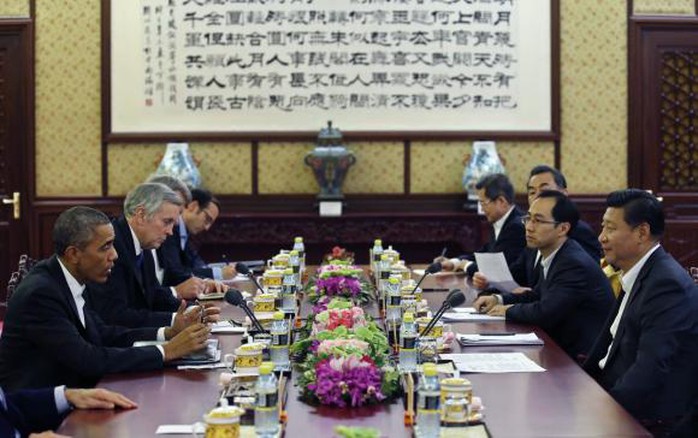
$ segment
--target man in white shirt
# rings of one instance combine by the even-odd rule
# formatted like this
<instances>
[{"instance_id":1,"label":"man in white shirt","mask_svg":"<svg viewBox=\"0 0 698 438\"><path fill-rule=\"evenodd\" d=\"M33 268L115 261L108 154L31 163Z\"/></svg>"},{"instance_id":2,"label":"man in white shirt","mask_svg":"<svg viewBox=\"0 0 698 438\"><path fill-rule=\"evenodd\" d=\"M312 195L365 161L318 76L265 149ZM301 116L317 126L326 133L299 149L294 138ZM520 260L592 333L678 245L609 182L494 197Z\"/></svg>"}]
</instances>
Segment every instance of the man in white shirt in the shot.
<instances>
[{"instance_id":1,"label":"man in white shirt","mask_svg":"<svg viewBox=\"0 0 698 438\"><path fill-rule=\"evenodd\" d=\"M489 241L481 248L474 252L486 252L491 253L502 252L508 264L513 263L526 246L524 226L521 222L522 215L514 203L514 188L505 174L490 174L480 179L476 185L480 205L487 221L491 226ZM470 254L451 259L440 257L436 258L434 262L440 262L444 271L463 270L471 277L477 270L477 266L474 261L474 257Z\"/></svg>"},{"instance_id":2,"label":"man in white shirt","mask_svg":"<svg viewBox=\"0 0 698 438\"><path fill-rule=\"evenodd\" d=\"M698 398L698 290L687 272L659 245L664 229L664 216L660 202L652 195L640 189L625 189L609 194L599 238L607 260L621 270L623 290L586 363L585 367L614 398L645 425L655 436L697 436L695 428L692 433L684 430L678 435L674 429Z\"/></svg>"},{"instance_id":3,"label":"man in white shirt","mask_svg":"<svg viewBox=\"0 0 698 438\"><path fill-rule=\"evenodd\" d=\"M74 207L62 213L57 220L53 232L55 254L50 258L39 262L22 281L10 299L0 342L0 386L10 392L20 389L66 385L70 387L93 387L101 377L109 373L162 369L164 362L179 358L205 347L209 332L208 327L200 322L201 308L187 313L182 305L177 312L174 325L162 327L130 329L105 324L93 310L89 290L92 284L106 282L118 256L114 246L114 230L109 220L102 212L86 207ZM133 342L142 340L170 341L162 345L132 348Z\"/></svg>"}]
</instances>

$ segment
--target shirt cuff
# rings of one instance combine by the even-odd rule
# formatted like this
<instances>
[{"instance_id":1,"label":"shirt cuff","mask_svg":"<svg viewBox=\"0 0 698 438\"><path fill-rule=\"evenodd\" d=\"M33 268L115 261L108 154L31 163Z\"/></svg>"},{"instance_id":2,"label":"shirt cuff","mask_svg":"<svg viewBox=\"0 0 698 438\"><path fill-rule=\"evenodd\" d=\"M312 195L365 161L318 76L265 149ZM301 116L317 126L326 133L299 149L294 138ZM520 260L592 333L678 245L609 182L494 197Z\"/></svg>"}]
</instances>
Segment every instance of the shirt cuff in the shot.
<instances>
[{"instance_id":1,"label":"shirt cuff","mask_svg":"<svg viewBox=\"0 0 698 438\"><path fill-rule=\"evenodd\" d=\"M165 333L166 327L160 327L157 332L156 340L162 342L167 340L165 336Z\"/></svg>"},{"instance_id":2,"label":"shirt cuff","mask_svg":"<svg viewBox=\"0 0 698 438\"><path fill-rule=\"evenodd\" d=\"M172 316L171 320L171 324L170 324L171 326L174 325L176 314L177 313L173 313Z\"/></svg>"},{"instance_id":3,"label":"shirt cuff","mask_svg":"<svg viewBox=\"0 0 698 438\"><path fill-rule=\"evenodd\" d=\"M467 261L459 259L460 258L452 258L448 261L452 263L454 267L454 271L464 270L466 268L463 266L467 266Z\"/></svg>"},{"instance_id":4,"label":"shirt cuff","mask_svg":"<svg viewBox=\"0 0 698 438\"><path fill-rule=\"evenodd\" d=\"M179 299L178 293L177 292L175 288L176 287L170 287L171 292L175 298Z\"/></svg>"},{"instance_id":5,"label":"shirt cuff","mask_svg":"<svg viewBox=\"0 0 698 438\"><path fill-rule=\"evenodd\" d=\"M212 271L213 280L214 279L219 281L223 280L222 269L223 268L217 267L211 267L210 268Z\"/></svg>"},{"instance_id":6,"label":"shirt cuff","mask_svg":"<svg viewBox=\"0 0 698 438\"><path fill-rule=\"evenodd\" d=\"M61 414L68 412L71 408L71 407L65 395L66 388L64 384L63 386L59 386L54 388L54 397L57 410L58 413Z\"/></svg>"},{"instance_id":7,"label":"shirt cuff","mask_svg":"<svg viewBox=\"0 0 698 438\"><path fill-rule=\"evenodd\" d=\"M499 305L503 305L504 304L503 300L503 296L500 294L494 294L494 296L497 300Z\"/></svg>"}]
</instances>

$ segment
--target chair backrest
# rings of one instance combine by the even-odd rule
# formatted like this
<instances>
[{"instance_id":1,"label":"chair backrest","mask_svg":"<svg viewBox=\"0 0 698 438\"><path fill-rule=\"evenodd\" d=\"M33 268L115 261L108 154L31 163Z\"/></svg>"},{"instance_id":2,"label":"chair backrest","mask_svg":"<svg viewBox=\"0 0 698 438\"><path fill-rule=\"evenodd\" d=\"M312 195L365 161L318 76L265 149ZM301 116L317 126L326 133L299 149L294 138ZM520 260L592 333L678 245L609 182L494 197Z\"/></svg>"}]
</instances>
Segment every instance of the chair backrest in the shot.
<instances>
[{"instance_id":1,"label":"chair backrest","mask_svg":"<svg viewBox=\"0 0 698 438\"><path fill-rule=\"evenodd\" d=\"M689 267L688 270L689 273L693 279L696 284L698 284L698 267Z\"/></svg>"},{"instance_id":2,"label":"chair backrest","mask_svg":"<svg viewBox=\"0 0 698 438\"><path fill-rule=\"evenodd\" d=\"M38 261L25 254L22 254L19 259L17 271L12 273L7 285L5 301L0 303L0 306L6 307L12 295L20 283L32 269L37 262Z\"/></svg>"}]
</instances>

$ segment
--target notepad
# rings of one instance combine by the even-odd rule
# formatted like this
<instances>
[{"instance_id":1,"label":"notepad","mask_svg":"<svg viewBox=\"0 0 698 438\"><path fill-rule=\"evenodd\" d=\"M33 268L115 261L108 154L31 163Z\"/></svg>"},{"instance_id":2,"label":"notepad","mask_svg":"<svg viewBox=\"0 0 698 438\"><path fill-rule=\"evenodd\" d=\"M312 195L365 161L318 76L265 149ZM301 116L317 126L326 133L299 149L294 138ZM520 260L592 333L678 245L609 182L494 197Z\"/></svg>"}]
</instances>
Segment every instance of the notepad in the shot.
<instances>
[{"instance_id":1,"label":"notepad","mask_svg":"<svg viewBox=\"0 0 698 438\"><path fill-rule=\"evenodd\" d=\"M479 373L505 373L528 372L544 372L546 370L527 357L524 353L517 352L515 353L472 353L450 354L441 354L440 359L451 360L455 363L457 369L462 372Z\"/></svg>"},{"instance_id":2,"label":"notepad","mask_svg":"<svg viewBox=\"0 0 698 438\"><path fill-rule=\"evenodd\" d=\"M444 313L442 319L447 322L475 322L498 321L504 321L506 317L502 316L492 316L484 314L475 313L459 312L448 312Z\"/></svg>"},{"instance_id":3,"label":"notepad","mask_svg":"<svg viewBox=\"0 0 698 438\"><path fill-rule=\"evenodd\" d=\"M500 335L490 334L486 335L476 334L457 334L457 338L460 343L465 346L485 346L508 345L542 345L545 343L534 333L515 333L517 334Z\"/></svg>"},{"instance_id":4,"label":"notepad","mask_svg":"<svg viewBox=\"0 0 698 438\"><path fill-rule=\"evenodd\" d=\"M235 325L228 321L220 321L210 325L212 334L241 334L246 332L246 327Z\"/></svg>"}]
</instances>

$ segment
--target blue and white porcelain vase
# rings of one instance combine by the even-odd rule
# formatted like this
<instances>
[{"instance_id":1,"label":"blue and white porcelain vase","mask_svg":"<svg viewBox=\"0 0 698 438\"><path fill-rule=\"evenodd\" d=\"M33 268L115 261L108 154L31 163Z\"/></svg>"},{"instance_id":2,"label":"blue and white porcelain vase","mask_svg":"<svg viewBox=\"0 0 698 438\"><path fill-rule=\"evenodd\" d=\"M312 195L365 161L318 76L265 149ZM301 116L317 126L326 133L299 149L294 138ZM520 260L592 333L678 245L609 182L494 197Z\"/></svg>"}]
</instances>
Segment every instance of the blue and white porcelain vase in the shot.
<instances>
[{"instance_id":1,"label":"blue and white porcelain vase","mask_svg":"<svg viewBox=\"0 0 698 438\"><path fill-rule=\"evenodd\" d=\"M465 191L467 192L468 200L475 202L478 200L475 184L483 177L489 174L498 173L505 173L505 168L497 152L495 142L491 141L477 141L473 143L473 151L463 171L462 184Z\"/></svg>"},{"instance_id":2,"label":"blue and white porcelain vase","mask_svg":"<svg viewBox=\"0 0 698 438\"><path fill-rule=\"evenodd\" d=\"M163 174L172 176L181 180L191 188L196 188L201 186L201 174L194 161L188 147L188 143L168 143L166 151L156 171L156 174Z\"/></svg>"}]
</instances>

